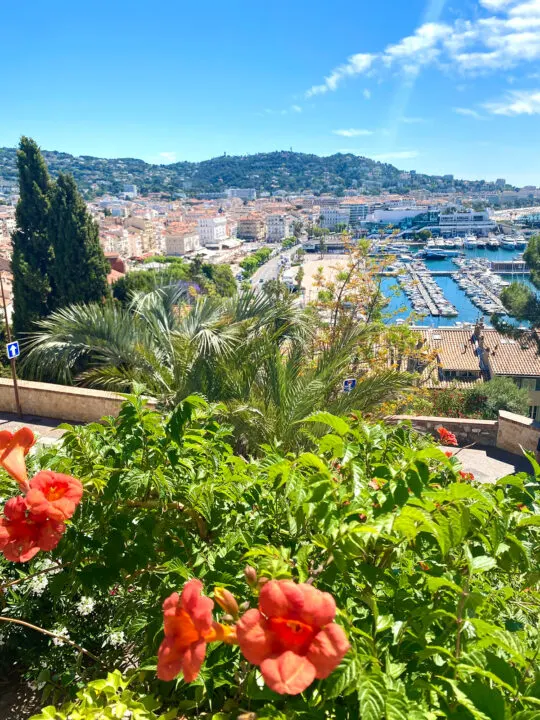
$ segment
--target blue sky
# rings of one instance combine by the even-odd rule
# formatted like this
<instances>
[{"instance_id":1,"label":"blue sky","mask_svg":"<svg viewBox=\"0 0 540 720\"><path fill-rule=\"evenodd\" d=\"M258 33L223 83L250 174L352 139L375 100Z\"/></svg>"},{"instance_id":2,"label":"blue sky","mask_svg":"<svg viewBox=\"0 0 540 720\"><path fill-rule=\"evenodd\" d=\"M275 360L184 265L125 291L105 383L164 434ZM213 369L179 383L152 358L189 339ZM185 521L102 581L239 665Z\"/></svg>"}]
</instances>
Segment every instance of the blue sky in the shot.
<instances>
[{"instance_id":1,"label":"blue sky","mask_svg":"<svg viewBox=\"0 0 540 720\"><path fill-rule=\"evenodd\" d=\"M178 0L107 0L24 0L9 0L0 5L2 36L0 47L0 146L13 146L22 133L34 137L43 148L106 157L139 157L151 162L206 159L223 153L242 154L284 149L323 154L351 152L390 162L401 168L468 178L506 178L515 184L540 184L540 0L276 0L266 3L241 0L193 2Z\"/></svg>"}]
</instances>

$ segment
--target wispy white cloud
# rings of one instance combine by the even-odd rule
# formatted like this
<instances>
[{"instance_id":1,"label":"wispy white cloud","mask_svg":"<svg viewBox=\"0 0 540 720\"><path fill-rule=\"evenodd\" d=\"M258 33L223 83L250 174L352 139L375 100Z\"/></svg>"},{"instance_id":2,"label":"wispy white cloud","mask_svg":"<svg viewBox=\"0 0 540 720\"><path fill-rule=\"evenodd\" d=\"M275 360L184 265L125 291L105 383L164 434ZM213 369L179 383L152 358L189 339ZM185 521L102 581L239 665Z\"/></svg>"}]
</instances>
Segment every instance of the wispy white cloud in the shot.
<instances>
[{"instance_id":1,"label":"wispy white cloud","mask_svg":"<svg viewBox=\"0 0 540 720\"><path fill-rule=\"evenodd\" d=\"M161 158L167 162L171 163L175 162L177 157L176 152L172 151L165 151L167 152L163 152L159 153L159 157Z\"/></svg>"},{"instance_id":2,"label":"wispy white cloud","mask_svg":"<svg viewBox=\"0 0 540 720\"><path fill-rule=\"evenodd\" d=\"M322 84L312 86L306 93L306 98L336 90L344 78L362 74L369 70L374 60L374 56L366 53L358 53L349 57L346 63L335 68L329 75L325 77Z\"/></svg>"},{"instance_id":3,"label":"wispy white cloud","mask_svg":"<svg viewBox=\"0 0 540 720\"><path fill-rule=\"evenodd\" d=\"M298 105L295 104L291 106L291 111L297 113L301 113L302 111L302 107Z\"/></svg>"},{"instance_id":4,"label":"wispy white cloud","mask_svg":"<svg viewBox=\"0 0 540 720\"><path fill-rule=\"evenodd\" d=\"M361 53L350 56L346 63L334 69L321 85L315 85L306 92L308 97L334 91L346 77L364 74L381 76L389 72L408 73L413 79L423 67L433 65L445 69L452 68L464 74L476 75L514 67L540 60L540 0L480 0L481 6L491 14L482 17L482 13L470 19L461 18L449 23L429 21L423 23L411 34L375 53Z\"/></svg>"},{"instance_id":5,"label":"wispy white cloud","mask_svg":"<svg viewBox=\"0 0 540 720\"><path fill-rule=\"evenodd\" d=\"M470 108L456 107L452 109L455 113L466 117L470 117L476 119L480 119L482 118L481 114L477 111Z\"/></svg>"},{"instance_id":6,"label":"wispy white cloud","mask_svg":"<svg viewBox=\"0 0 540 720\"><path fill-rule=\"evenodd\" d=\"M419 156L419 152L415 150L405 150L403 151L394 151L372 155L373 159L384 162L391 160L411 159L415 158Z\"/></svg>"},{"instance_id":7,"label":"wispy white cloud","mask_svg":"<svg viewBox=\"0 0 540 720\"><path fill-rule=\"evenodd\" d=\"M363 90L363 94L364 98L368 100L370 99L372 95L371 90L370 90L366 88L366 89Z\"/></svg>"},{"instance_id":8,"label":"wispy white cloud","mask_svg":"<svg viewBox=\"0 0 540 720\"><path fill-rule=\"evenodd\" d=\"M484 104L485 109L492 114L505 116L534 115L540 114L540 90L522 90L509 92L506 97L499 101L487 103Z\"/></svg>"},{"instance_id":9,"label":"wispy white cloud","mask_svg":"<svg viewBox=\"0 0 540 720\"><path fill-rule=\"evenodd\" d=\"M334 130L332 134L338 135L344 137L351 137L368 136L373 135L373 131L366 129L359 129L352 128L348 129L342 129Z\"/></svg>"}]
</instances>

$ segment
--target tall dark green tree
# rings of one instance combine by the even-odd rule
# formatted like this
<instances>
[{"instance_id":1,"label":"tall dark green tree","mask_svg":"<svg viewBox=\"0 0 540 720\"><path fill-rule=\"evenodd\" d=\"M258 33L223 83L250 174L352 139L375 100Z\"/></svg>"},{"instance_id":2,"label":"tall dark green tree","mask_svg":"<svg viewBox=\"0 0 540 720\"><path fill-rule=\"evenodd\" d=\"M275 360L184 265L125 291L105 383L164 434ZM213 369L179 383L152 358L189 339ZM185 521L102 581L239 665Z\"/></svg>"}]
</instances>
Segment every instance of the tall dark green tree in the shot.
<instances>
[{"instance_id":1,"label":"tall dark green tree","mask_svg":"<svg viewBox=\"0 0 540 720\"><path fill-rule=\"evenodd\" d=\"M50 306L54 309L77 303L86 303L101 300L110 295L107 280L109 267L100 245L98 227L87 210L86 204L78 191L75 181L71 175L60 173L51 190L48 223L48 236L52 251L52 261L50 269L51 281L51 293Z\"/></svg>"},{"instance_id":2,"label":"tall dark green tree","mask_svg":"<svg viewBox=\"0 0 540 720\"><path fill-rule=\"evenodd\" d=\"M13 327L15 335L34 329L34 322L46 316L49 310L50 281L48 274L50 259L50 244L48 234L48 222L50 179L43 157L37 144L30 138L22 137L17 155L19 178L20 197L16 211L16 229L12 237L13 249L12 262L14 301Z\"/></svg>"}]
</instances>

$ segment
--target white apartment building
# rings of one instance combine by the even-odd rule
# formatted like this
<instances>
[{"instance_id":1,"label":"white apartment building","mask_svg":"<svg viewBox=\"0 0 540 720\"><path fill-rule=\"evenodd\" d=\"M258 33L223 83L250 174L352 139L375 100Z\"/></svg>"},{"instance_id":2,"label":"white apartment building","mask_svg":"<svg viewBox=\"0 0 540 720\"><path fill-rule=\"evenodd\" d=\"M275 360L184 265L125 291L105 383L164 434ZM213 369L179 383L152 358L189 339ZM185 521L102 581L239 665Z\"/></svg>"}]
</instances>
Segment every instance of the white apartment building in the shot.
<instances>
[{"instance_id":1,"label":"white apartment building","mask_svg":"<svg viewBox=\"0 0 540 720\"><path fill-rule=\"evenodd\" d=\"M173 234L166 234L165 239L166 255L171 256L182 256L200 249L200 238L198 232L191 230L186 231L178 231Z\"/></svg>"},{"instance_id":2,"label":"white apartment building","mask_svg":"<svg viewBox=\"0 0 540 720\"><path fill-rule=\"evenodd\" d=\"M323 206L320 211L321 223L321 227L331 230L342 224L349 225L350 219L350 210L346 207Z\"/></svg>"},{"instance_id":3,"label":"white apartment building","mask_svg":"<svg viewBox=\"0 0 540 720\"><path fill-rule=\"evenodd\" d=\"M441 213L439 216L439 227L441 235L446 236L453 236L471 233L477 235L486 235L496 229L497 225L495 221L491 218L488 211L479 212L471 210L448 213Z\"/></svg>"},{"instance_id":4,"label":"white apartment building","mask_svg":"<svg viewBox=\"0 0 540 720\"><path fill-rule=\"evenodd\" d=\"M256 190L252 188L230 188L226 190L226 196L230 198L238 198L244 200L255 200L257 196Z\"/></svg>"},{"instance_id":5,"label":"white apartment building","mask_svg":"<svg viewBox=\"0 0 540 720\"><path fill-rule=\"evenodd\" d=\"M281 242L284 238L292 236L292 220L290 216L278 213L267 215L266 223L267 235L267 242Z\"/></svg>"},{"instance_id":6,"label":"white apartment building","mask_svg":"<svg viewBox=\"0 0 540 720\"><path fill-rule=\"evenodd\" d=\"M198 231L200 239L200 244L204 247L218 245L225 241L227 238L227 219L223 216L219 216L215 217L203 217L198 220Z\"/></svg>"}]
</instances>

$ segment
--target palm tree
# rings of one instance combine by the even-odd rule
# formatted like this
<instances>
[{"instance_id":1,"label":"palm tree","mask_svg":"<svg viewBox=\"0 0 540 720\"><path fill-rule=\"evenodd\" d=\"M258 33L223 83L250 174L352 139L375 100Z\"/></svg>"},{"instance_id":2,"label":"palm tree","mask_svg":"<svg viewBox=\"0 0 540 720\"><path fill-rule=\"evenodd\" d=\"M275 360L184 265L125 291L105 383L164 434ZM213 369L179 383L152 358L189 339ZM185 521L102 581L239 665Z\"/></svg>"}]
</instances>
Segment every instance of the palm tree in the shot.
<instances>
[{"instance_id":1,"label":"palm tree","mask_svg":"<svg viewBox=\"0 0 540 720\"><path fill-rule=\"evenodd\" d=\"M221 403L223 418L233 426L239 447L251 452L261 443L280 443L287 449L296 447L306 440L299 431L305 417L319 410L341 413L349 410L370 411L411 383L409 376L390 371L371 373L354 369L359 382L352 393L343 393L343 379L353 370L358 347L372 339L377 327L364 323L351 327L336 336L330 346L321 343L317 333L317 320L312 311L300 309L291 294L276 298L249 290L231 298L203 297L189 300L184 289L171 285L146 294L135 294L127 310L114 304L77 305L59 310L40 323L39 330L29 336L24 369L29 376L68 384L75 383L122 392L140 389L166 406L173 406L190 394L200 393L210 401Z\"/></svg>"}]
</instances>

